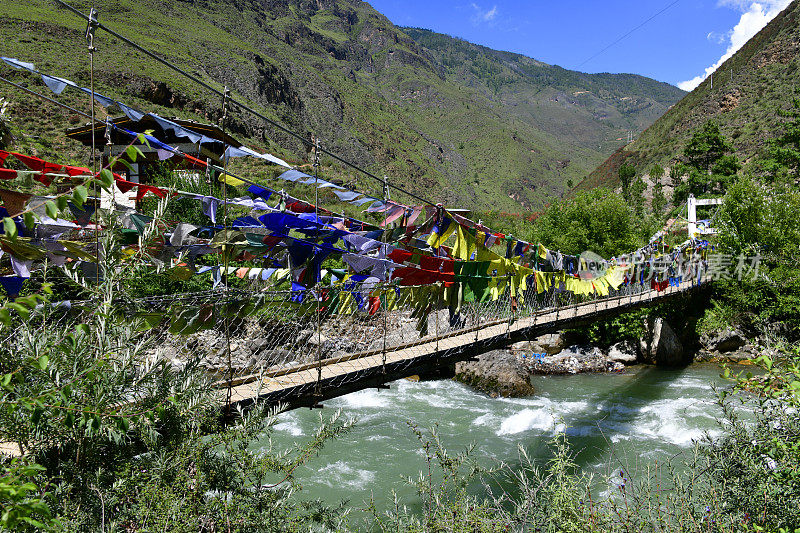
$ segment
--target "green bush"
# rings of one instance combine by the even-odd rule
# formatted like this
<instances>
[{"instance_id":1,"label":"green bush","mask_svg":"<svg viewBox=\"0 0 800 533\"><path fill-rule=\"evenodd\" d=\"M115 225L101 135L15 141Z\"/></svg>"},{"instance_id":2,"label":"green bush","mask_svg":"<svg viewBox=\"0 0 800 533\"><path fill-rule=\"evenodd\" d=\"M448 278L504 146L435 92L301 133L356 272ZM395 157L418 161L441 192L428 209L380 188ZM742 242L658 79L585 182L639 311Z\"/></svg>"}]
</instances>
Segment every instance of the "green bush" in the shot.
<instances>
[{"instance_id":1,"label":"green bush","mask_svg":"<svg viewBox=\"0 0 800 533\"><path fill-rule=\"evenodd\" d=\"M0 397L0 441L17 444L37 471L22 470L14 463L1 465L0 499L12 502L5 524L13 529L45 520L51 511L58 522L50 525L66 531L104 530L108 527L149 531L194 531L231 528L264 531L300 531L312 523L337 524L342 511L304 503L291 495L297 488L294 470L353 424L334 413L309 441L287 450L262 449L254 445L271 432L275 414L258 405L246 413L237 412L229 425L221 425L217 391L212 388L208 377L191 360L184 368L174 369L167 360L145 355L157 337L143 334L121 318L96 312L85 324L76 325L71 317L53 315L46 304L18 326L12 341L0 347L0 371L3 387ZM37 486L49 486L49 492L34 498ZM30 482L21 477L37 474Z\"/></svg>"},{"instance_id":2,"label":"green bush","mask_svg":"<svg viewBox=\"0 0 800 533\"><path fill-rule=\"evenodd\" d=\"M800 246L800 220L796 215L800 206L800 192L785 186L766 187L750 177L744 176L731 186L717 214L719 252L731 257L733 279L722 279L714 285L714 296L718 304L727 308L725 312L734 322L754 334L764 331L775 331L792 339L798 336L800 325L800 265L797 260L797 251ZM758 272L751 272L749 267L754 257L758 257ZM740 280L736 269L743 260L745 268Z\"/></svg>"},{"instance_id":3,"label":"green bush","mask_svg":"<svg viewBox=\"0 0 800 533\"><path fill-rule=\"evenodd\" d=\"M644 228L634 211L622 197L608 189L600 188L585 192L581 192L572 200L553 204L537 219L528 241L535 243L541 243L549 248L567 253L577 254L587 251L592 251L606 258L636 250L649 235L650 228Z\"/></svg>"}]
</instances>

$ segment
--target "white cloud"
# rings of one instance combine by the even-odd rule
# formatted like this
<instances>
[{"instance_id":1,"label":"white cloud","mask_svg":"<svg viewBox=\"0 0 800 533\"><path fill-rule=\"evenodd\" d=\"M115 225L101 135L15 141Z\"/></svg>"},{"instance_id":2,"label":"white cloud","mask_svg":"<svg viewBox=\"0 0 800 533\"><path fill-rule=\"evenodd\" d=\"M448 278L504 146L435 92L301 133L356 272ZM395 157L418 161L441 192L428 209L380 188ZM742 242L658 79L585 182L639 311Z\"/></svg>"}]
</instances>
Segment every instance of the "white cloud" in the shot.
<instances>
[{"instance_id":1,"label":"white cloud","mask_svg":"<svg viewBox=\"0 0 800 533\"><path fill-rule=\"evenodd\" d=\"M746 12L750 10L753 3L756 3L752 0L718 0L717 5L723 7L729 7L744 12ZM791 1L777 0L759 0L758 3L770 10L777 8L778 12L787 6Z\"/></svg>"},{"instance_id":2,"label":"white cloud","mask_svg":"<svg viewBox=\"0 0 800 533\"><path fill-rule=\"evenodd\" d=\"M743 11L739 21L733 29L729 31L726 39L729 43L726 51L720 59L705 70L703 74L699 75L692 79L678 83L679 88L689 91L696 87L728 59L732 56L749 40L789 4L792 0L763 0L756 2L749 0L719 0L718 5L738 9ZM713 31L708 37L712 39Z\"/></svg>"},{"instance_id":3,"label":"white cloud","mask_svg":"<svg viewBox=\"0 0 800 533\"><path fill-rule=\"evenodd\" d=\"M498 9L495 4L490 10L485 10L477 4L473 2L471 5L475 13L472 19L473 24L477 25L483 22L492 23L496 18L498 14Z\"/></svg>"}]
</instances>

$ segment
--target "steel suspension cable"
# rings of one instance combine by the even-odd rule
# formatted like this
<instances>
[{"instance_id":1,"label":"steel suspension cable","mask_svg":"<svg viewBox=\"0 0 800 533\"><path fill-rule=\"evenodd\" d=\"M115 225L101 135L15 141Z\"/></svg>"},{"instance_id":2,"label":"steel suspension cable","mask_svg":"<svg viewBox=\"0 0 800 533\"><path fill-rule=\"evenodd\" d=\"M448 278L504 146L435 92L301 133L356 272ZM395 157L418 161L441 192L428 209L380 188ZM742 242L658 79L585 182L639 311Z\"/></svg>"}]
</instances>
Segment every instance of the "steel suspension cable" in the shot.
<instances>
[{"instance_id":1,"label":"steel suspension cable","mask_svg":"<svg viewBox=\"0 0 800 533\"><path fill-rule=\"evenodd\" d=\"M0 76L0 81L8 84L23 92L39 98L62 108L80 115L94 123L91 115L39 93L31 90L6 78ZM207 159L205 164L207 171L215 170L249 184L268 189L273 192L277 193L278 191L263 184L255 182L249 179L229 171L224 167L217 166ZM174 154L184 158L193 163L202 162L196 157L191 156L176 148L170 147ZM363 225L373 225L357 218L347 216L342 213L341 217L345 220L351 220ZM129 133L112 122L106 124L118 131L128 134ZM337 214L324 208L319 208L320 211L334 216ZM318 204L318 197L316 197L315 204ZM176 191L180 194L186 194L181 191Z\"/></svg>"}]
</instances>

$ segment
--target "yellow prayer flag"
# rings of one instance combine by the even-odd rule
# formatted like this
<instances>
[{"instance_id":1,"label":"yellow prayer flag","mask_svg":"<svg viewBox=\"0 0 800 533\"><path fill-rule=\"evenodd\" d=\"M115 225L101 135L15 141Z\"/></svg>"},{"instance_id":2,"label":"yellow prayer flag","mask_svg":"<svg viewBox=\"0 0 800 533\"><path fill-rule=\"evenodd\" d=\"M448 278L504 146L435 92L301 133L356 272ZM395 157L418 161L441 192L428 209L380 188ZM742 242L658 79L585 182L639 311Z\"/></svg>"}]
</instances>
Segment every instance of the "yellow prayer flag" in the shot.
<instances>
[{"instance_id":1,"label":"yellow prayer flag","mask_svg":"<svg viewBox=\"0 0 800 533\"><path fill-rule=\"evenodd\" d=\"M224 173L219 175L219 181L235 187L241 186L245 183L244 181Z\"/></svg>"},{"instance_id":2,"label":"yellow prayer flag","mask_svg":"<svg viewBox=\"0 0 800 533\"><path fill-rule=\"evenodd\" d=\"M337 312L341 315L349 315L353 314L355 300L352 292L348 291L341 291L339 295L339 304Z\"/></svg>"},{"instance_id":3,"label":"yellow prayer flag","mask_svg":"<svg viewBox=\"0 0 800 533\"><path fill-rule=\"evenodd\" d=\"M476 246L475 239L463 226L458 225L456 236L456 240L452 250L453 258L468 261L473 250L474 251Z\"/></svg>"},{"instance_id":4,"label":"yellow prayer flag","mask_svg":"<svg viewBox=\"0 0 800 533\"><path fill-rule=\"evenodd\" d=\"M538 245L538 254L541 259L546 259L547 257L547 251L548 251L540 242Z\"/></svg>"},{"instance_id":5,"label":"yellow prayer flag","mask_svg":"<svg viewBox=\"0 0 800 533\"><path fill-rule=\"evenodd\" d=\"M594 285L598 295L601 296L609 296L609 287L606 281L602 278L597 278L599 279L594 280Z\"/></svg>"},{"instance_id":6,"label":"yellow prayer flag","mask_svg":"<svg viewBox=\"0 0 800 533\"><path fill-rule=\"evenodd\" d=\"M383 289L382 294L384 302L384 306L387 311L393 311L398 309L397 294L394 288Z\"/></svg>"},{"instance_id":7,"label":"yellow prayer flag","mask_svg":"<svg viewBox=\"0 0 800 533\"><path fill-rule=\"evenodd\" d=\"M549 281L547 277L544 272L539 271L535 271L536 281L536 285L537 293L540 294L548 290L550 286Z\"/></svg>"}]
</instances>

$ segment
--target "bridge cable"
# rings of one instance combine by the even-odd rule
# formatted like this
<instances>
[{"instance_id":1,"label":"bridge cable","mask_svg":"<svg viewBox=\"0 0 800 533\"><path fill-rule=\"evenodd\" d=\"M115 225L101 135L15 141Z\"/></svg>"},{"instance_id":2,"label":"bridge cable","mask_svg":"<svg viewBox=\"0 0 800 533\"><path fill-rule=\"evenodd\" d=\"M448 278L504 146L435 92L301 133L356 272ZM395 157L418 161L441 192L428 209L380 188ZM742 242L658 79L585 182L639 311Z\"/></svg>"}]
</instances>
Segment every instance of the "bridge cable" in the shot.
<instances>
[{"instance_id":1,"label":"bridge cable","mask_svg":"<svg viewBox=\"0 0 800 533\"><path fill-rule=\"evenodd\" d=\"M579 68L593 59L597 57L632 34L639 29L660 15L679 2L681 0L675 0L657 12L635 27L627 32L605 47L575 67Z\"/></svg>"}]
</instances>

